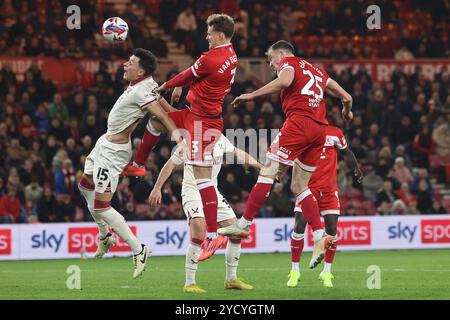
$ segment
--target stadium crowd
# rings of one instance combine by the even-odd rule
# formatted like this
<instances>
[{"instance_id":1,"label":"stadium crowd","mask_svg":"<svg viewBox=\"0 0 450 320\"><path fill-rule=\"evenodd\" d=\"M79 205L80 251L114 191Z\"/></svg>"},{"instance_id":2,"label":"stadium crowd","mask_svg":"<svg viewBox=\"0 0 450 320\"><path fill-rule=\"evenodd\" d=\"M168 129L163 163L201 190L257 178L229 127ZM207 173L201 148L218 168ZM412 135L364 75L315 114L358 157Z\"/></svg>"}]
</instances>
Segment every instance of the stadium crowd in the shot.
<instances>
[{"instance_id":1,"label":"stadium crowd","mask_svg":"<svg viewBox=\"0 0 450 320\"><path fill-rule=\"evenodd\" d=\"M67 95L63 95L45 73L34 63L26 72L23 81L18 81L10 65L6 64L0 70L0 223L18 223L84 221L91 220L77 189L77 183L82 173L85 159L97 140L106 130L106 118L115 101L127 85L122 78L122 69L111 75L103 65L94 77L89 91L77 86ZM337 74L332 68L326 71L353 95L355 120L346 124L340 117L340 102L327 96L328 118L331 123L343 129L349 144L363 167L366 176L361 184L356 184L344 158L340 159L338 177L343 215L375 214L380 215L445 213L449 208L444 208L441 197L429 182L431 172L445 184L445 174L429 160L436 159L449 163L450 153L450 82L448 73L437 74L434 81L427 81L419 69L411 77L395 70L391 82L382 85L373 82L366 70L360 69L355 75L349 69ZM37 1L33 3L4 0L0 4L0 50L6 55L30 55L71 56L76 58L110 53L96 48L93 27L97 25L95 20L85 22L91 26L92 38L84 38L89 32L85 27L82 31L83 38L69 38L56 32L58 21L31 14L18 14L18 12L35 12L42 3L50 3L56 11L63 9L65 1ZM181 203L182 170L177 170L164 186L162 205L153 211L145 202L161 168L170 156L172 144L168 139L163 140L149 157L146 179L122 178L113 200L113 206L129 220L170 219L184 219ZM279 96L272 95L233 109L229 103L235 96L261 86L257 81L237 74L231 93L225 99L223 115L226 129L241 128L245 131L254 128L281 128L283 121ZM247 2L239 9L254 17L247 28L243 21L235 39L238 56L246 56L245 49L252 48L248 55L261 56L273 36L261 37L270 34L271 22L266 29L255 28L256 18L273 13L264 9L264 1ZM257 178L257 173L252 168L235 165L224 165L219 178L219 188L238 214L242 213L250 190ZM258 214L262 217L291 216L295 200L289 189L289 174L277 183L266 205ZM182 11L188 16L194 14L165 6L179 4L179 1L152 2L160 4L160 12L170 12L173 18L162 19L162 26L175 34L180 42L192 41L187 33L169 29L176 25L173 21ZM201 21L211 8L215 10L214 1L197 1L195 7L196 28L201 28ZM132 137L135 149L144 130L145 119ZM132 37L134 42L141 37L141 45L152 48L154 42L146 42L148 35L137 34ZM43 41L36 43L30 35L47 26L42 33ZM128 56L128 44L120 48L118 55ZM141 22L130 15L126 20L138 26ZM271 142L261 138L258 145L264 147ZM224 2L220 4L224 10L232 10L225 5L236 2ZM281 28L289 28L288 21L282 19ZM274 39L286 33L277 30ZM164 52L164 42L159 40L161 52ZM194 44L192 54L202 47ZM249 40L255 41L262 38L262 43L254 43ZM259 22L274 21L261 18ZM252 30L259 30L256 38ZM242 36L249 31L248 39ZM286 8L279 14L287 14ZM184 107L181 101L176 107ZM56 25L48 26L49 20ZM177 73L175 69L168 78ZM87 6L94 1L85 1ZM441 54L449 55L444 49Z\"/></svg>"}]
</instances>

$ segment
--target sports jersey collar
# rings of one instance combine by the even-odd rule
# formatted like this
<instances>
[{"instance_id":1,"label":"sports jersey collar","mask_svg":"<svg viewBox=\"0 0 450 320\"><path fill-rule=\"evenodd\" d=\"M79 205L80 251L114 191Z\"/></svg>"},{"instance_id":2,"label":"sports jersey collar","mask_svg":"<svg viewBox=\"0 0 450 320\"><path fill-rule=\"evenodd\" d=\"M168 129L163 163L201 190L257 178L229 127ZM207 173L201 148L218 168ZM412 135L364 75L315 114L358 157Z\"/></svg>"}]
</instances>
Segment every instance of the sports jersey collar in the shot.
<instances>
[{"instance_id":1,"label":"sports jersey collar","mask_svg":"<svg viewBox=\"0 0 450 320\"><path fill-rule=\"evenodd\" d=\"M129 85L129 86L133 86L138 83L148 78L150 78L153 76L149 75L145 75L141 77L136 79L136 80L130 82Z\"/></svg>"},{"instance_id":2,"label":"sports jersey collar","mask_svg":"<svg viewBox=\"0 0 450 320\"><path fill-rule=\"evenodd\" d=\"M233 44L231 42L226 44L220 45L218 46L213 49L213 50L219 48L229 46Z\"/></svg>"}]
</instances>

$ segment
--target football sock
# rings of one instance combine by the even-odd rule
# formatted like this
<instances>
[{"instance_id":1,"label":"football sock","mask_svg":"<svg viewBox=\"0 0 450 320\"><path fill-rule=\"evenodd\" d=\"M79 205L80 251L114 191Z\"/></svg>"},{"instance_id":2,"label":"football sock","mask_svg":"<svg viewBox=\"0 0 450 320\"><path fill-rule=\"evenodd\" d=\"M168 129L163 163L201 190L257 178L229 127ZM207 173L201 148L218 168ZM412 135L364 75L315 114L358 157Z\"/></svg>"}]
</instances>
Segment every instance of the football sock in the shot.
<instances>
[{"instance_id":1,"label":"football sock","mask_svg":"<svg viewBox=\"0 0 450 320\"><path fill-rule=\"evenodd\" d=\"M330 246L331 247L326 250L325 255L324 262L325 260L325 266L328 262L330 265L330 271L331 269L331 264L333 263L337 247L337 243L335 242ZM328 272L330 272L329 270Z\"/></svg>"},{"instance_id":2,"label":"football sock","mask_svg":"<svg viewBox=\"0 0 450 320\"><path fill-rule=\"evenodd\" d=\"M158 142L160 138L160 133L151 125L151 121L149 120L141 142L137 151L133 164L134 166L139 167L145 166L147 160L150 153L153 148Z\"/></svg>"},{"instance_id":3,"label":"football sock","mask_svg":"<svg viewBox=\"0 0 450 320\"><path fill-rule=\"evenodd\" d=\"M207 225L207 229L208 233L212 233L217 232L217 214L218 206L217 193L215 188L211 180L212 179L196 179L197 186L200 193L202 199L203 209L205 216L205 220Z\"/></svg>"},{"instance_id":4,"label":"football sock","mask_svg":"<svg viewBox=\"0 0 450 320\"><path fill-rule=\"evenodd\" d=\"M299 271L299 265L300 259L304 246L304 234L300 234L293 232L292 231L291 238L291 252L292 266L292 270L297 271Z\"/></svg>"},{"instance_id":5,"label":"football sock","mask_svg":"<svg viewBox=\"0 0 450 320\"><path fill-rule=\"evenodd\" d=\"M323 271L324 273L327 272L331 272L331 268L332 264L330 263L325 262L324 265Z\"/></svg>"},{"instance_id":6,"label":"football sock","mask_svg":"<svg viewBox=\"0 0 450 320\"><path fill-rule=\"evenodd\" d=\"M303 214L307 222L311 227L313 231L317 230L322 229L318 205L317 206L317 201L314 196L309 189L307 189L297 196L297 202L296 207L301 206Z\"/></svg>"},{"instance_id":7,"label":"football sock","mask_svg":"<svg viewBox=\"0 0 450 320\"><path fill-rule=\"evenodd\" d=\"M115 233L130 247L134 255L141 253L142 249L142 246L127 224L123 216L113 208L110 207L105 210L99 211L101 210L96 210L95 213L112 228Z\"/></svg>"},{"instance_id":8,"label":"football sock","mask_svg":"<svg viewBox=\"0 0 450 320\"><path fill-rule=\"evenodd\" d=\"M241 249L241 239L237 239L229 238L228 241L225 253L226 263L226 280L233 280L237 278L237 270L240 257Z\"/></svg>"},{"instance_id":9,"label":"football sock","mask_svg":"<svg viewBox=\"0 0 450 320\"><path fill-rule=\"evenodd\" d=\"M104 239L109 232L109 229L107 223L99 216L96 213L93 209L94 207L94 201L95 193L93 189L93 187L94 186L90 186L86 179L81 179L79 184L78 185L81 195L85 198L87 205L87 207L90 213L97 225L99 230L99 238ZM92 190L91 190L87 188L92 188Z\"/></svg>"},{"instance_id":10,"label":"football sock","mask_svg":"<svg viewBox=\"0 0 450 320\"><path fill-rule=\"evenodd\" d=\"M274 180L270 178L259 176L257 182L252 189L249 196L245 210L243 216L247 221L252 221L257 214L260 209L264 204L269 197L271 188L273 184Z\"/></svg>"},{"instance_id":11,"label":"football sock","mask_svg":"<svg viewBox=\"0 0 450 320\"><path fill-rule=\"evenodd\" d=\"M198 268L198 258L200 255L202 250L200 246L203 240L192 238L191 242L188 246L186 254L185 270L186 278L185 283L185 287L196 283L195 276L196 276L196 272Z\"/></svg>"}]
</instances>

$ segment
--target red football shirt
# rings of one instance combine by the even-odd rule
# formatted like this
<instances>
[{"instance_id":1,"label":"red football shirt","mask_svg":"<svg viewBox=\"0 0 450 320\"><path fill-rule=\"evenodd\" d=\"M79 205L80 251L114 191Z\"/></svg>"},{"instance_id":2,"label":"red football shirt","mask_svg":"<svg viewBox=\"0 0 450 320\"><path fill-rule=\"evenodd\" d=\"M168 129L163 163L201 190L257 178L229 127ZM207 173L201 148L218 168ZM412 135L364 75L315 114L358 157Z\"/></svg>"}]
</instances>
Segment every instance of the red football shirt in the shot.
<instances>
[{"instance_id":1,"label":"red football shirt","mask_svg":"<svg viewBox=\"0 0 450 320\"><path fill-rule=\"evenodd\" d=\"M312 65L304 59L297 57L286 57L281 59L277 71L277 76L285 69L291 68L296 73L290 86L281 90L281 101L284 114L288 117L294 113L301 114L310 118L319 123L328 124L326 117L326 108L323 96L329 76L325 71Z\"/></svg>"},{"instance_id":2,"label":"red football shirt","mask_svg":"<svg viewBox=\"0 0 450 320\"><path fill-rule=\"evenodd\" d=\"M231 86L233 82L237 66L237 57L231 42L230 44L222 45L203 53L191 68L193 73L196 78L191 85L187 96L187 100L191 106L191 111L195 114L210 116L215 116L221 114L223 101L226 94L231 91Z\"/></svg>"},{"instance_id":3,"label":"red football shirt","mask_svg":"<svg viewBox=\"0 0 450 320\"><path fill-rule=\"evenodd\" d=\"M328 192L337 190L337 159L338 161L337 149L342 150L347 148L347 142L342 132L339 128L331 126L326 126L326 139L319 159L317 163L317 167L310 180L308 185L310 189Z\"/></svg>"}]
</instances>

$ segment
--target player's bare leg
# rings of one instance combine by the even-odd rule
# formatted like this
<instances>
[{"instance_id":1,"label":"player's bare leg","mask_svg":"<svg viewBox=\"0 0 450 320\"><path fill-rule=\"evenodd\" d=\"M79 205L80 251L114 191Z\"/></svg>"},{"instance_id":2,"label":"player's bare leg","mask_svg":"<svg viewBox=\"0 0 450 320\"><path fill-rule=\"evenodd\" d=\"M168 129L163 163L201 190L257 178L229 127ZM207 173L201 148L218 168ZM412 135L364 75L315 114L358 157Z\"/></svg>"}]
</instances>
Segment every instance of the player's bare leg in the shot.
<instances>
[{"instance_id":1,"label":"player's bare leg","mask_svg":"<svg viewBox=\"0 0 450 320\"><path fill-rule=\"evenodd\" d=\"M107 224L94 210L94 196L95 198L94 185L92 175L83 174L78 185L80 192L85 199L87 204L87 207L97 225L99 230L99 244L96 252L94 256L96 258L100 258L109 251L112 246L116 244L116 239L110 232Z\"/></svg>"},{"instance_id":2,"label":"player's bare leg","mask_svg":"<svg viewBox=\"0 0 450 320\"><path fill-rule=\"evenodd\" d=\"M205 236L206 228L206 223L204 218L196 217L189 220L189 224L191 236L191 241L188 246L186 254L185 273L186 274L185 285L182 291L189 293L202 293L207 292L196 284L196 274L198 267L198 259L201 253L201 245Z\"/></svg>"},{"instance_id":3,"label":"player's bare leg","mask_svg":"<svg viewBox=\"0 0 450 320\"><path fill-rule=\"evenodd\" d=\"M140 144L136 153L134 161L126 166L120 176L145 176L146 172L145 166L148 158L151 152L160 139L160 134L167 131L163 124L157 119L153 117L149 119Z\"/></svg>"},{"instance_id":4,"label":"player's bare leg","mask_svg":"<svg viewBox=\"0 0 450 320\"><path fill-rule=\"evenodd\" d=\"M150 253L147 246L143 244L141 244L132 232L126 222L123 216L113 208L111 206L112 192L107 192L101 193L95 192L94 203L94 212L113 229L113 230L131 249L133 253L134 271L133 278L137 278L145 271L147 259Z\"/></svg>"},{"instance_id":5,"label":"player's bare leg","mask_svg":"<svg viewBox=\"0 0 450 320\"><path fill-rule=\"evenodd\" d=\"M252 285L246 283L241 279L237 277L237 270L240 258L241 250L241 243L242 239L235 237L229 237L225 253L226 272L226 276L224 284L225 289L251 290L254 288ZM235 224L238 220L235 218L234 218L219 222L219 227L224 227Z\"/></svg>"},{"instance_id":6,"label":"player's bare leg","mask_svg":"<svg viewBox=\"0 0 450 320\"><path fill-rule=\"evenodd\" d=\"M337 231L338 215L333 214L329 214L324 216L325 224L325 228L327 235L332 237L333 241L330 247L326 250L324 262L324 267L323 271L319 274L319 280L323 281L323 285L326 287L333 287L332 281L334 278L333 274L331 273L331 269L337 247Z\"/></svg>"},{"instance_id":7,"label":"player's bare leg","mask_svg":"<svg viewBox=\"0 0 450 320\"><path fill-rule=\"evenodd\" d=\"M212 171L212 166L193 166L193 172L195 177L198 190L202 199L203 209L205 217L207 231L202 247L202 252L199 258L199 261L204 261L213 255L218 248L222 245L225 240L223 236L217 233L217 208L218 210L217 193L212 180L211 181Z\"/></svg>"},{"instance_id":8,"label":"player's bare leg","mask_svg":"<svg viewBox=\"0 0 450 320\"><path fill-rule=\"evenodd\" d=\"M233 236L244 238L248 236L250 232L250 226L254 218L257 214L259 210L264 204L269 196L275 178L278 172L285 172L289 167L278 162L268 159L264 167L261 170L257 182L250 193L244 213L237 223L227 227L221 228L217 231L222 235Z\"/></svg>"},{"instance_id":9,"label":"player's bare leg","mask_svg":"<svg viewBox=\"0 0 450 320\"><path fill-rule=\"evenodd\" d=\"M308 187L308 185L312 172L306 171L300 167L299 162L295 161L292 173L291 191L297 196L296 207L301 207L304 216L307 222L311 227L313 231L314 248L311 260L309 266L310 268L314 268L324 259L326 248L332 244L332 238L326 235L322 227L317 201Z\"/></svg>"},{"instance_id":10,"label":"player's bare leg","mask_svg":"<svg viewBox=\"0 0 450 320\"><path fill-rule=\"evenodd\" d=\"M291 235L291 255L292 265L291 270L288 276L287 287L297 287L300 277L300 260L301 256L304 246L304 236L307 223L302 213L298 211L297 212L298 208L295 208L295 224L294 229Z\"/></svg>"}]
</instances>

